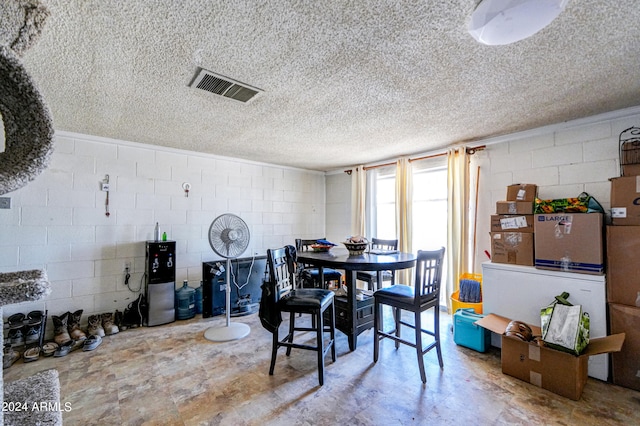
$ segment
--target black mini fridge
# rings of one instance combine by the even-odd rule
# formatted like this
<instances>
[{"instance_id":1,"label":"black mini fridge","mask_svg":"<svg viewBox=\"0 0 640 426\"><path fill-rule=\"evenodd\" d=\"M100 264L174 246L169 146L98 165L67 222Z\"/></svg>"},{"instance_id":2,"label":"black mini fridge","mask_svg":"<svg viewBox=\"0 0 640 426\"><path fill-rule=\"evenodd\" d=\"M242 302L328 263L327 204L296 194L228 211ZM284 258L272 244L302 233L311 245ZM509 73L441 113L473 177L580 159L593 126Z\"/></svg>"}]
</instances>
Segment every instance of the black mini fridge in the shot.
<instances>
[{"instance_id":1,"label":"black mini fridge","mask_svg":"<svg viewBox=\"0 0 640 426\"><path fill-rule=\"evenodd\" d=\"M175 263L176 259L175 252L176 241L146 241L146 264L145 268L146 276L146 285L145 285L148 308L146 323L149 326L153 326L165 324L175 321Z\"/></svg>"}]
</instances>

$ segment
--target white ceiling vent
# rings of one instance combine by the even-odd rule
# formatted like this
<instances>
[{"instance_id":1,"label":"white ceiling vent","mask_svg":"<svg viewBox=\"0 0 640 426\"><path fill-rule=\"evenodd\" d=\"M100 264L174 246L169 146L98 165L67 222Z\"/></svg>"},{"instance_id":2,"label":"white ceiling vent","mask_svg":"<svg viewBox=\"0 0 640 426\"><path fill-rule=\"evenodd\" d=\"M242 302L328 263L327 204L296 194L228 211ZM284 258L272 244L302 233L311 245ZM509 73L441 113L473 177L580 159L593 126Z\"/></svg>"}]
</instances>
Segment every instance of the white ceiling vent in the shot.
<instances>
[{"instance_id":1,"label":"white ceiling vent","mask_svg":"<svg viewBox=\"0 0 640 426\"><path fill-rule=\"evenodd\" d=\"M234 80L201 68L190 85L191 87L203 90L245 103L249 102L263 92L262 90Z\"/></svg>"}]
</instances>

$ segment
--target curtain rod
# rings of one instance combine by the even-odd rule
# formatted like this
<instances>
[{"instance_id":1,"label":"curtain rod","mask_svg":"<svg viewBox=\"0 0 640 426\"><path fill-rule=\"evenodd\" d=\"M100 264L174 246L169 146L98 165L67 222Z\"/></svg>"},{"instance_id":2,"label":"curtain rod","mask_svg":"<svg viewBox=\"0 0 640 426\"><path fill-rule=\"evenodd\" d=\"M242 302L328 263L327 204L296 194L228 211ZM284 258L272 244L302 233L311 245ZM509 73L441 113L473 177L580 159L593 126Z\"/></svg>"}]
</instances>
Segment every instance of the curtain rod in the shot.
<instances>
[{"instance_id":1,"label":"curtain rod","mask_svg":"<svg viewBox=\"0 0 640 426\"><path fill-rule=\"evenodd\" d=\"M443 153L433 154L409 159L409 162L411 162L429 159L447 155L444 151ZM364 171L388 166L395 165L397 162L389 162L387 163L379 164L371 166L363 166ZM486 149L486 145L476 146L477 147L466 148L467 154L472 155L479 151ZM348 169L348 170L343 171L349 175L352 173L352 169Z\"/></svg>"}]
</instances>

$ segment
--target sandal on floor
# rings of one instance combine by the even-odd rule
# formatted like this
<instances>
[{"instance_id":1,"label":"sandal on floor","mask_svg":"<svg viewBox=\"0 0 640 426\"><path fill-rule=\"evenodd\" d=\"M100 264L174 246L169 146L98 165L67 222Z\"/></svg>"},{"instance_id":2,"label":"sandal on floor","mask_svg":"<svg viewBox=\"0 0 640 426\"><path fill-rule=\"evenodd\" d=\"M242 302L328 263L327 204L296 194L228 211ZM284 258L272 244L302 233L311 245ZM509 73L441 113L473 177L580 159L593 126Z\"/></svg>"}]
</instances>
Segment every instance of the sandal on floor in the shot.
<instances>
[{"instance_id":1,"label":"sandal on floor","mask_svg":"<svg viewBox=\"0 0 640 426\"><path fill-rule=\"evenodd\" d=\"M83 343L83 351L92 351L96 349L102 342L102 338L98 335L90 335Z\"/></svg>"},{"instance_id":2,"label":"sandal on floor","mask_svg":"<svg viewBox=\"0 0 640 426\"><path fill-rule=\"evenodd\" d=\"M74 341L72 340L68 340L60 345L55 351L53 355L55 357L61 357L65 356L71 351L73 346L74 346Z\"/></svg>"},{"instance_id":3,"label":"sandal on floor","mask_svg":"<svg viewBox=\"0 0 640 426\"><path fill-rule=\"evenodd\" d=\"M11 345L6 345L4 350L3 357L3 369L7 369L8 368L16 362L20 357L20 353L12 349Z\"/></svg>"},{"instance_id":4,"label":"sandal on floor","mask_svg":"<svg viewBox=\"0 0 640 426\"><path fill-rule=\"evenodd\" d=\"M35 361L39 359L40 351L40 347L36 346L28 349L24 352L23 356L25 364L26 363Z\"/></svg>"},{"instance_id":5,"label":"sandal on floor","mask_svg":"<svg viewBox=\"0 0 640 426\"><path fill-rule=\"evenodd\" d=\"M53 356L55 352L59 347L58 343L52 342L48 342L44 344L42 348L43 356L47 357L52 356Z\"/></svg>"}]
</instances>

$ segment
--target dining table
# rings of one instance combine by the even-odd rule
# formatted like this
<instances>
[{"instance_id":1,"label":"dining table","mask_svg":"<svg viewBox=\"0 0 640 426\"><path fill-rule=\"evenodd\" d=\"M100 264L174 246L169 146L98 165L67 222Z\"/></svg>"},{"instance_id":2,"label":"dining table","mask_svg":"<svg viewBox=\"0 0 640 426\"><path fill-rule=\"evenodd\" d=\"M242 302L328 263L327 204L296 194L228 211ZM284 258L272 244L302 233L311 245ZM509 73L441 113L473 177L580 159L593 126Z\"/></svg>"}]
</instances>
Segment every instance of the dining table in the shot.
<instances>
[{"instance_id":1,"label":"dining table","mask_svg":"<svg viewBox=\"0 0 640 426\"><path fill-rule=\"evenodd\" d=\"M346 249L335 247L327 251L304 251L296 253L298 262L313 266L318 268L320 276L319 282L324 283L323 267L345 271L345 277L346 295L335 296L336 308L336 328L348 336L349 348L353 351L357 346L357 336L361 333L374 326L373 319L374 300L372 296L361 292L362 296L357 297L356 275L358 271L373 271L378 272L387 270L394 271L411 268L416 265L416 254L395 251L383 252L379 251L373 252L368 252L358 255L350 255Z\"/></svg>"}]
</instances>

